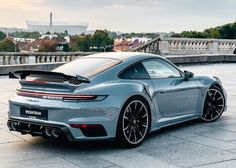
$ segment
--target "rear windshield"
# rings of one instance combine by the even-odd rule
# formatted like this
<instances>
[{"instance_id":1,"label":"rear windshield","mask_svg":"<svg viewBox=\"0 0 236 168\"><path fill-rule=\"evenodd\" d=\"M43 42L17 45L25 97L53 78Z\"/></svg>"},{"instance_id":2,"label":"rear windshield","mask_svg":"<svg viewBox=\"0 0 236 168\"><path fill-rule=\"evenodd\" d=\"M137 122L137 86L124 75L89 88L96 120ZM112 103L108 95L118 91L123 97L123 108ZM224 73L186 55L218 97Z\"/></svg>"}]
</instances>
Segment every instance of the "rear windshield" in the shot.
<instances>
[{"instance_id":1,"label":"rear windshield","mask_svg":"<svg viewBox=\"0 0 236 168\"><path fill-rule=\"evenodd\" d=\"M89 57L91 58L80 58L59 67L52 71L56 72L60 72L65 74L68 75L74 76L79 75L85 77L90 78L101 72L106 70L122 62L122 61L114 59L106 58L95 58Z\"/></svg>"}]
</instances>

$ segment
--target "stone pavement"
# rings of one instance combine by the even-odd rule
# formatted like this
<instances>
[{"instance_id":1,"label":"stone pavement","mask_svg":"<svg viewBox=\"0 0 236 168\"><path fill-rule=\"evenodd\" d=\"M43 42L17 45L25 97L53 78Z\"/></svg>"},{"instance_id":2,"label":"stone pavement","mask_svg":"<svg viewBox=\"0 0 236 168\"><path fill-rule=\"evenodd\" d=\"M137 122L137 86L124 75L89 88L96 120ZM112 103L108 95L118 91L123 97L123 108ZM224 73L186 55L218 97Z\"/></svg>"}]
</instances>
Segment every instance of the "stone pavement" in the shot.
<instances>
[{"instance_id":1,"label":"stone pavement","mask_svg":"<svg viewBox=\"0 0 236 168\"><path fill-rule=\"evenodd\" d=\"M28 135L22 135L18 133L9 132L6 124L7 120L8 102L8 98L14 94L16 88L19 87L17 80L10 80L5 77L0 78L0 144L0 168L25 168L29 167L34 168L79 168L116 168L120 167L131 168L133 167L140 168L144 167L149 168L165 168L192 167L207 168L236 167L236 76L236 64L213 64L211 65L186 66L181 68L192 71L197 75L202 75L206 74L220 77L228 93L228 109L219 120L213 123L202 123L198 121L193 121L163 129L154 133L148 137L142 145L134 149L120 149L116 147L110 142L59 142L51 141L38 137L32 137Z\"/></svg>"}]
</instances>

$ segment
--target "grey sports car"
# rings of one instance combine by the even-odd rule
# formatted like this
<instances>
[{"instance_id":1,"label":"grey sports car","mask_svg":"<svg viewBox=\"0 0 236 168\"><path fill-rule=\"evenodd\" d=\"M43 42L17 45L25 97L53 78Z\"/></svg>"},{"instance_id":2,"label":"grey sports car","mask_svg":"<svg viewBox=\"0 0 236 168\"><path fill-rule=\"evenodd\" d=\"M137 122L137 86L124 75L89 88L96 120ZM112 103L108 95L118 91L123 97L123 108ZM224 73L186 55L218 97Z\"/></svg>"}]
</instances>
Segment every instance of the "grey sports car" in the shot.
<instances>
[{"instance_id":1,"label":"grey sports car","mask_svg":"<svg viewBox=\"0 0 236 168\"><path fill-rule=\"evenodd\" d=\"M182 71L177 67L166 59L156 55L144 53L130 52L123 52L121 53L102 53L79 58L52 71L35 71L29 70L17 71L10 75L12 77L19 77L21 86L17 91L16 95L9 100L9 115L8 126L11 131L17 131L23 134L30 134L34 136L38 135L50 138L61 138L65 137L70 141L114 139L121 145L127 147L134 147L142 143L144 139L149 133L164 127L183 122L195 119L200 119L206 122L216 121L226 109L226 93L221 82L217 77L195 76L192 72Z\"/></svg>"}]
</instances>

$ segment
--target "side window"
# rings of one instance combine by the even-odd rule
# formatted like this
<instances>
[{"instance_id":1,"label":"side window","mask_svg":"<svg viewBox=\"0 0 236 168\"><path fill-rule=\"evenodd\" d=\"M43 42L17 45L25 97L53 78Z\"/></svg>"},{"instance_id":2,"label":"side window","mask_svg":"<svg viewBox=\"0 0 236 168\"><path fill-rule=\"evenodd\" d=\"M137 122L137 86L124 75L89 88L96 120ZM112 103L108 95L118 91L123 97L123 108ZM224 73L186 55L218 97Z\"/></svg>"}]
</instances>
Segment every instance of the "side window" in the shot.
<instances>
[{"instance_id":1,"label":"side window","mask_svg":"<svg viewBox=\"0 0 236 168\"><path fill-rule=\"evenodd\" d=\"M146 70L142 64L142 62L141 64L140 62L126 69L121 73L120 73L119 77L123 79L150 79L150 78Z\"/></svg>"},{"instance_id":2,"label":"side window","mask_svg":"<svg viewBox=\"0 0 236 168\"><path fill-rule=\"evenodd\" d=\"M167 62L163 60L159 59L153 59L151 60L147 60L142 62L148 73L151 78L168 78L181 77L181 75L179 71L173 66Z\"/></svg>"}]
</instances>

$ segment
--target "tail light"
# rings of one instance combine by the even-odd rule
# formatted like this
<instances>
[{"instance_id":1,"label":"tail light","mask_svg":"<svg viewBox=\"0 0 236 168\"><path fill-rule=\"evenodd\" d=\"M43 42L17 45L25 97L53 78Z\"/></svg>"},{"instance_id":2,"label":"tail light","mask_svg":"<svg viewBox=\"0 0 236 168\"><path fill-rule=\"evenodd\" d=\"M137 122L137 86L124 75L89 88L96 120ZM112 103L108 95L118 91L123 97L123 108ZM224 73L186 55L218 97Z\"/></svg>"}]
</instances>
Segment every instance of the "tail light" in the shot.
<instances>
[{"instance_id":1,"label":"tail light","mask_svg":"<svg viewBox=\"0 0 236 168\"><path fill-rule=\"evenodd\" d=\"M57 99L66 101L81 100L95 100L99 101L103 100L108 96L89 95L73 94L64 94L50 93L40 92L30 91L22 90L18 89L17 91L17 95L21 96L32 97L48 99Z\"/></svg>"},{"instance_id":2,"label":"tail light","mask_svg":"<svg viewBox=\"0 0 236 168\"><path fill-rule=\"evenodd\" d=\"M86 137L98 137L107 136L107 133L105 129L102 125L98 124L70 124L69 123L70 127L75 128L79 128Z\"/></svg>"},{"instance_id":3,"label":"tail light","mask_svg":"<svg viewBox=\"0 0 236 168\"><path fill-rule=\"evenodd\" d=\"M97 124L68 124L73 128L94 128L101 127L101 125Z\"/></svg>"}]
</instances>

